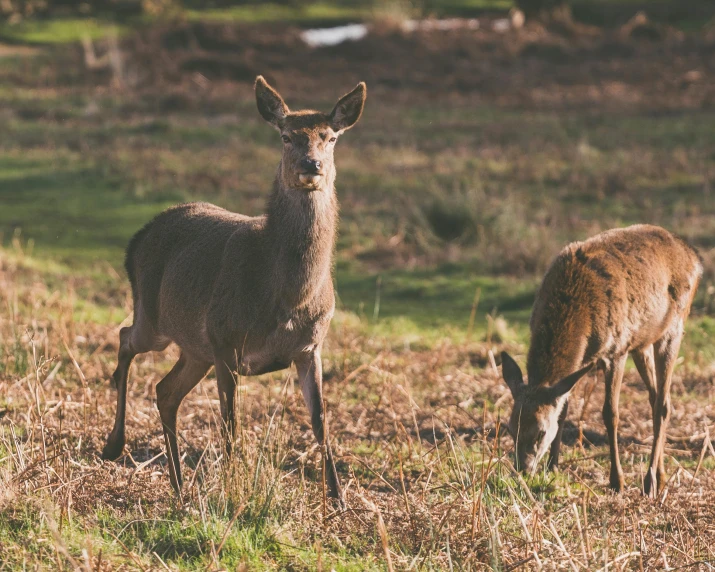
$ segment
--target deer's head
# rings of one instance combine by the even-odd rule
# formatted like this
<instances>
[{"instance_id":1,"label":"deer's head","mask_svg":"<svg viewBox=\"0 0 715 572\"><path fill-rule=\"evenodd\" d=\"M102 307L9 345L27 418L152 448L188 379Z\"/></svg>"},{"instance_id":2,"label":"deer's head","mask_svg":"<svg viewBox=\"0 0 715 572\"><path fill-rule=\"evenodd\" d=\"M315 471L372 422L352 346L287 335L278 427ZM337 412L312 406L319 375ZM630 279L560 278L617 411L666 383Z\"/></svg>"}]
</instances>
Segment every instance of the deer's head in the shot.
<instances>
[{"instance_id":1,"label":"deer's head","mask_svg":"<svg viewBox=\"0 0 715 572\"><path fill-rule=\"evenodd\" d=\"M518 365L506 352L502 352L502 373L514 399L514 406L509 420L508 429L515 442L515 467L523 472L534 474L540 461L549 449L558 431L559 419L567 396L578 380L592 369L593 363L563 378L553 385L532 385L524 383L522 372Z\"/></svg>"},{"instance_id":2,"label":"deer's head","mask_svg":"<svg viewBox=\"0 0 715 572\"><path fill-rule=\"evenodd\" d=\"M261 75L256 79L255 90L258 109L263 118L279 131L283 142L283 154L278 176L281 188L302 191L314 191L332 187L335 178L334 155L335 144L339 136L354 125L360 118L366 98L366 84L361 82L349 93L340 98L332 111L328 114L310 110L291 112L277 91L268 84Z\"/></svg>"}]
</instances>

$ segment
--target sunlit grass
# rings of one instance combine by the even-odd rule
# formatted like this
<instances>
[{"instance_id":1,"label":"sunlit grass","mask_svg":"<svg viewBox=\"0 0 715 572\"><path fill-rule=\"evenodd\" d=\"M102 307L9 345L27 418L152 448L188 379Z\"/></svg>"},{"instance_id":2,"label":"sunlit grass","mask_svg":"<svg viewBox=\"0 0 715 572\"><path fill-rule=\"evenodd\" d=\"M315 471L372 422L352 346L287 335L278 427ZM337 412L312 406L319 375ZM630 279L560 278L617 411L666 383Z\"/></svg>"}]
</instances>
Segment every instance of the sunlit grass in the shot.
<instances>
[{"instance_id":1,"label":"sunlit grass","mask_svg":"<svg viewBox=\"0 0 715 572\"><path fill-rule=\"evenodd\" d=\"M185 469L187 504L179 506L169 488L151 387L176 357L171 351L137 359L130 380L129 457L118 463L101 463L96 456L113 417L114 397L106 382L115 360L117 323L105 315L123 316L127 309L127 285L98 266L79 269L27 255L17 239L12 250L0 250L3 314L0 324L4 352L0 353L0 483L0 539L6 564L16 567L27 561L46 567L99 563L185 570L207 567L385 569L386 551L401 568L418 557L433 568L481 563L504 567L535 551L543 562L563 562L565 549L579 565L601 563L604 549L613 557L633 552L631 522L641 521L646 545L635 553L648 562L687 548L697 558L707 551L694 533L677 532L682 512L694 494L709 494L713 465L710 457L698 462L702 436L688 442L692 413L708 406L691 396L674 390L675 410L689 412L671 422L675 446L668 449L669 497L662 505L641 500L638 490L647 462L649 424L636 418L649 410L646 394L630 372L622 394L622 454L628 489L621 499L607 492L607 455L600 418L600 396L592 401L586 416L587 439L580 445L570 436L562 454L562 472L523 477L514 474L510 459L512 443L502 428L509 406L507 389L482 356L504 344L525 346L516 339L488 338L475 326L473 338L442 339L431 345L427 336L409 348L398 337L425 327L409 321L417 312L397 312L394 318L337 312L324 354L329 417L351 510L338 516L322 504L319 460L297 385L287 373L240 380L238 455L227 468L221 461L217 401L212 376L191 394L180 422ZM476 286L488 301L503 297L506 284L494 279L469 282L456 267L435 274L417 273L428 300L449 286L439 275L465 281L463 296L457 287L448 297L457 301ZM582 386L574 394L573 424L578 421ZM700 535L708 517L688 515ZM583 553L576 518L589 541ZM395 286L407 279L396 274ZM690 487L694 477L704 486Z\"/></svg>"},{"instance_id":2,"label":"sunlit grass","mask_svg":"<svg viewBox=\"0 0 715 572\"><path fill-rule=\"evenodd\" d=\"M332 3L318 2L295 6L268 2L257 4L251 4L221 9L188 9L185 13L190 20L207 20L256 23L261 22L289 21L294 22L308 21L312 22L351 19L362 19L368 17L371 12L370 7L343 6Z\"/></svg>"},{"instance_id":3,"label":"sunlit grass","mask_svg":"<svg viewBox=\"0 0 715 572\"><path fill-rule=\"evenodd\" d=\"M61 18L59 19L24 19L17 23L12 24L6 23L0 24L0 38L14 42L19 42L31 44L56 44L77 42L87 37L93 40L103 38L111 34L126 34L131 30L131 26L107 20L91 18Z\"/></svg>"}]
</instances>

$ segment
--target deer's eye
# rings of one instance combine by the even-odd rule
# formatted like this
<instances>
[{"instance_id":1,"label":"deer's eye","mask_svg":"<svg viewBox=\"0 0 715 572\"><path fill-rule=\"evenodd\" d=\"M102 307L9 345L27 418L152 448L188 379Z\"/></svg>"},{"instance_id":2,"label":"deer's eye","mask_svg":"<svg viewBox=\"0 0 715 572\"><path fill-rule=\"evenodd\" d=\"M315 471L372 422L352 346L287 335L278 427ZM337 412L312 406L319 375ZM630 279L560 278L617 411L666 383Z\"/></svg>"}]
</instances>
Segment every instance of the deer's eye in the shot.
<instances>
[{"instance_id":1,"label":"deer's eye","mask_svg":"<svg viewBox=\"0 0 715 572\"><path fill-rule=\"evenodd\" d=\"M330 143L334 143L337 139L336 137L331 137L329 140Z\"/></svg>"},{"instance_id":2,"label":"deer's eye","mask_svg":"<svg viewBox=\"0 0 715 572\"><path fill-rule=\"evenodd\" d=\"M291 141L290 137L286 136L288 135L283 135L282 138L283 142L286 143L290 143Z\"/></svg>"}]
</instances>

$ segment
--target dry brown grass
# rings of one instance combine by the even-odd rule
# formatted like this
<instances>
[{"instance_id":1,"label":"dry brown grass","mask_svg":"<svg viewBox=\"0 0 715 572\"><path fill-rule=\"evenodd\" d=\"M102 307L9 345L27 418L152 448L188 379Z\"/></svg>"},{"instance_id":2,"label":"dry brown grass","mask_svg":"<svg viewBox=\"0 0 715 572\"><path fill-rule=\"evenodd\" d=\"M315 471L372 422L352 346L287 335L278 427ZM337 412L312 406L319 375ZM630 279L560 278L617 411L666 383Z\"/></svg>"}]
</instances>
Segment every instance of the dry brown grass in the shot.
<instances>
[{"instance_id":1,"label":"dry brown grass","mask_svg":"<svg viewBox=\"0 0 715 572\"><path fill-rule=\"evenodd\" d=\"M220 453L218 402L212 377L202 382L179 412L187 502L179 507L169 485L153 388L177 357L175 349L138 358L130 374L127 454L117 463L101 462L98 456L114 415L115 395L108 381L115 365L118 323L132 318L126 280L106 264L76 272L22 255L20 244L0 254L0 569L158 570L171 569L572 569L591 570L710 569L715 545L715 463L713 413L712 313L715 309L711 144L715 38L710 31L656 42L609 36L568 40L536 29L501 36L489 31L405 35L386 29L358 43L312 52L286 27L183 24L145 29L123 42L127 76L121 87L107 74L84 69L78 45L2 68L3 110L3 226L6 238L19 226L44 249L57 246L74 262L86 247L94 258L115 257L133 229L165 202L204 197L243 212L260 213L277 158L274 137L257 116L250 87L257 73L271 74L285 93L316 105L359 80L368 80L371 94L365 119L340 152L342 227L339 260L361 263L337 272L346 301L351 274L430 267L447 259L465 264L464 272L444 278L470 306L475 289L472 273L538 274L565 241L631 222L653 222L683 233L702 250L708 272L696 305L703 328L686 341L673 392L675 411L669 433L666 493L654 503L638 494L650 449L651 425L647 395L634 372L628 372L622 395L621 445L628 490L620 497L607 492L608 458L600 412L603 394L599 380L584 380L575 392L560 476L540 475L528 484L512 473L509 441L498 425L512 403L490 359L513 334L477 340L477 332L519 329L494 313L492 328L483 325L488 299L485 285L472 341L422 339L413 332L385 333L399 322L385 320L390 304L421 314L445 312L459 300L416 272L401 280L384 275L380 329L345 311L335 318L324 362L329 420L350 509L342 514L324 500L319 453L292 372L242 380L237 455L227 467ZM375 298L375 277L353 286L353 304ZM457 220L464 226L458 237L439 236ZM85 231L73 242L64 239L77 229Z\"/></svg>"},{"instance_id":2,"label":"dry brown grass","mask_svg":"<svg viewBox=\"0 0 715 572\"><path fill-rule=\"evenodd\" d=\"M621 497L607 492L607 457L600 414L602 384L588 379L576 390L561 476L542 476L529 483L514 474L509 459L510 439L498 437L500 415L510 407L508 392L490 362L489 351L500 349L478 341L457 346L447 340L421 352L391 346L390 339L373 339L357 319L344 313L336 319L326 354L326 393L329 421L347 491L349 511L338 514L323 498L319 452L309 428L309 420L291 373L240 380L238 453L228 466L220 456L218 401L212 379L207 379L187 398L179 417L186 472L186 504L179 507L168 483L159 419L154 403L154 385L177 356L175 349L139 358L132 370L129 389L128 448L119 463L101 462L98 455L113 417L115 397L108 381L114 362L118 327L81 318L76 290L92 288L92 278L75 279L59 270L38 270L33 260L5 251L0 256L0 294L2 298L0 380L0 548L5 566L98 570L227 568L348 569L588 569L629 570L683 567L706 569L715 542L715 454L711 444L713 371L680 365L674 391L675 412L669 434L667 465L671 477L664 494L656 502L640 497L639 488L647 462L651 432L646 393L633 372L628 375L622 398L621 442L628 489ZM94 292L98 306L115 308L115 316L129 316L124 289L107 295L97 286Z\"/></svg>"}]
</instances>

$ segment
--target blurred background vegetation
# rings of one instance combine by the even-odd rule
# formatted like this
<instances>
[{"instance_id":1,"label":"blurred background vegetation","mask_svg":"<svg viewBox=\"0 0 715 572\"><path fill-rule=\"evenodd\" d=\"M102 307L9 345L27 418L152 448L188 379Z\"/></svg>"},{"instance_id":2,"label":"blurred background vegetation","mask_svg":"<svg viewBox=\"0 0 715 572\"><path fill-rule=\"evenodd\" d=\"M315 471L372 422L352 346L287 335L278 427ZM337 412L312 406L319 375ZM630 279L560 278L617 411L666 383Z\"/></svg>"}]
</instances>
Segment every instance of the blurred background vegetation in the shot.
<instances>
[{"instance_id":1,"label":"blurred background vegetation","mask_svg":"<svg viewBox=\"0 0 715 572\"><path fill-rule=\"evenodd\" d=\"M219 15L226 19L244 17L251 10L266 14L267 19L282 20L288 15L310 15L317 20L364 19L378 11L408 13L415 17L474 16L508 10L513 7L521 9L529 19L554 20L572 12L575 18L595 25L608 26L622 24L640 10L646 10L653 21L675 25L697 26L707 22L715 10L709 0L436 0L271 0L267 2L258 0L0 0L0 19L17 22L21 19L71 17L97 17L119 20L127 20L170 15L174 16L187 12Z\"/></svg>"},{"instance_id":2,"label":"blurred background vegetation","mask_svg":"<svg viewBox=\"0 0 715 572\"><path fill-rule=\"evenodd\" d=\"M608 228L640 222L658 223L684 235L700 249L708 271L696 305L701 344L714 333L715 229L715 2L691 0L442 0L235 1L153 0L0 0L0 201L2 243L30 251L34 256L123 286L122 251L129 237L156 212L175 202L203 199L250 214L261 214L279 156L280 144L255 111L251 82L261 73L277 86L291 106L325 109L358 81L368 81L369 99L363 122L341 142L337 154L342 218L336 278L341 303L374 327L410 338L466 335L476 301L476 322L484 335L500 322L503 335L525 340L533 291L550 260L564 244ZM302 39L305 28L364 23L366 36L332 46L310 46Z\"/></svg>"}]
</instances>

